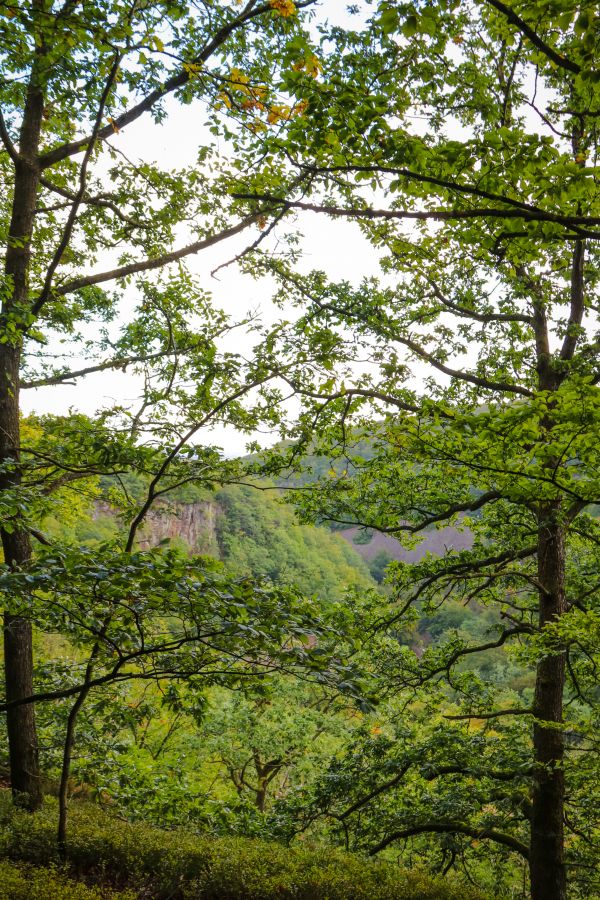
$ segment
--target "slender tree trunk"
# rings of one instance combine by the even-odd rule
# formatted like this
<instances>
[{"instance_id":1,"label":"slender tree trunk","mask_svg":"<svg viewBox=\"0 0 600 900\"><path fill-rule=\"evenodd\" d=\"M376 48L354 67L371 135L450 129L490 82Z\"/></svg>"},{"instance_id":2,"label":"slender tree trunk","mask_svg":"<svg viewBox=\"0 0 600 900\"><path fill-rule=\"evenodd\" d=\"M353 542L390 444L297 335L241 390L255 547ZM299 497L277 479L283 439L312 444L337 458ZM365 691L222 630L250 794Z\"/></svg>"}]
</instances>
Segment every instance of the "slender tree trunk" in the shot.
<instances>
[{"instance_id":1,"label":"slender tree trunk","mask_svg":"<svg viewBox=\"0 0 600 900\"><path fill-rule=\"evenodd\" d=\"M561 729L544 726L541 722L561 724L563 716L563 696L565 684L565 653L559 650L540 661L537 667L534 706L536 721L533 735L535 767L532 807L530 853L531 900L566 900L566 873L564 859L564 810L565 788L563 765L564 753L564 738ZM565 612L565 539L563 526L559 523L559 502L544 505L540 513L538 544L538 576L541 587L539 601L539 624L541 628L560 617Z\"/></svg>"},{"instance_id":2,"label":"slender tree trunk","mask_svg":"<svg viewBox=\"0 0 600 900\"><path fill-rule=\"evenodd\" d=\"M68 809L68 784L70 775L73 749L75 741L75 732L78 715L91 689L91 683L97 658L101 644L97 640L92 649L86 667L83 687L81 689L69 713L63 748L63 756L58 798L59 802L59 817L57 833L57 841L60 853L64 855L66 851L66 832ZM100 639L104 638L110 622L110 616L108 616L101 629L99 635Z\"/></svg>"},{"instance_id":3,"label":"slender tree trunk","mask_svg":"<svg viewBox=\"0 0 600 900\"><path fill-rule=\"evenodd\" d=\"M30 246L40 174L38 159L44 100L41 84L41 64L45 50L40 44L28 88L20 134L18 157L15 162L15 183L5 265L6 285L0 318L0 330L5 341L0 346L0 491L18 489L21 481L20 467L19 377L23 330L27 326L28 296L28 279L31 253ZM9 709L7 721L12 789L15 801L34 811L42 803L34 707L29 703ZM4 625L6 695L9 702L31 695L33 691L33 666L31 622L20 616L5 614ZM0 528L0 534L6 564L24 568L32 558L28 533L15 522L11 530Z\"/></svg>"},{"instance_id":4,"label":"slender tree trunk","mask_svg":"<svg viewBox=\"0 0 600 900\"><path fill-rule=\"evenodd\" d=\"M264 812L266 803L267 791L267 767L263 765L258 751L253 749L253 759L257 781L257 785L255 789L255 805L260 812Z\"/></svg>"},{"instance_id":5,"label":"slender tree trunk","mask_svg":"<svg viewBox=\"0 0 600 900\"><path fill-rule=\"evenodd\" d=\"M68 786L71 768L72 755L75 739L75 728L78 715L89 692L89 687L84 687L79 694L69 713L63 749L63 756L58 798L59 802L59 817L57 835L59 851L64 855L66 851L66 834L68 810Z\"/></svg>"},{"instance_id":6,"label":"slender tree trunk","mask_svg":"<svg viewBox=\"0 0 600 900\"><path fill-rule=\"evenodd\" d=\"M15 803L33 811L39 807L42 799L34 705L24 704L9 708L7 712L7 728L11 784ZM16 489L19 483L18 460L19 425L18 412L18 374L19 354L12 345L0 345L0 460L4 470L0 472L0 490ZM33 694L33 660L31 623L24 618L6 612L4 616L5 689L7 702L16 701ZM22 567L29 562L31 555L29 536L17 526L14 531L0 530L5 561L8 565Z\"/></svg>"}]
</instances>

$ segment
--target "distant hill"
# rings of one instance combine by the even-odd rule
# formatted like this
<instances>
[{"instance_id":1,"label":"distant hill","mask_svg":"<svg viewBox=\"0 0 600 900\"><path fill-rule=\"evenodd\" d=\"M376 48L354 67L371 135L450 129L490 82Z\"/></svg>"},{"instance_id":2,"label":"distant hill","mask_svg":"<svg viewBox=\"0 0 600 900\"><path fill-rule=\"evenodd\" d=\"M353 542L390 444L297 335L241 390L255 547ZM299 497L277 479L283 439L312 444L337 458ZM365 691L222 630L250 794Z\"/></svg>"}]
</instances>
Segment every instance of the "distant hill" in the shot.
<instances>
[{"instance_id":1,"label":"distant hill","mask_svg":"<svg viewBox=\"0 0 600 900\"><path fill-rule=\"evenodd\" d=\"M422 538L418 546L412 549L407 549L393 536L377 532L367 535L367 540L363 537L364 531L357 527L346 528L335 532L351 544L359 555L366 561L371 561L384 552L390 559L408 562L416 562L428 554L436 556L442 556L450 549L459 550L472 548L473 542L473 537L470 531L448 526L443 528L423 532Z\"/></svg>"},{"instance_id":2,"label":"distant hill","mask_svg":"<svg viewBox=\"0 0 600 900\"><path fill-rule=\"evenodd\" d=\"M281 501L278 491L270 491L265 481L265 490L249 486L228 486L211 493L204 490L167 504L157 505L152 509L141 532L140 547L145 548L165 542L183 547L191 552L216 556L236 573L263 576L273 581L293 584L308 595L317 594L325 600L337 599L348 587L373 588L375 584L358 546L326 528L298 523L292 507ZM86 543L104 540L115 535L118 523L115 510L105 501L98 501L90 514L72 527L70 537ZM49 529L53 533L65 532L60 523L54 521Z\"/></svg>"}]
</instances>

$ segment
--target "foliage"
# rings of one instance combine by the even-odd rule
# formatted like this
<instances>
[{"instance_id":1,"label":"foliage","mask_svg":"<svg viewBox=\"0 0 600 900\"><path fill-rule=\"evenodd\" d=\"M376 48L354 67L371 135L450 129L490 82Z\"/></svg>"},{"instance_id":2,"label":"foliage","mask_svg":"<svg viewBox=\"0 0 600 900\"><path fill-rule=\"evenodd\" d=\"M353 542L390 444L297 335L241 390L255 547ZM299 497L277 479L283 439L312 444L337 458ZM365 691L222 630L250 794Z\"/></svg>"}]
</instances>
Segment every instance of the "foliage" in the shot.
<instances>
[{"instance_id":1,"label":"foliage","mask_svg":"<svg viewBox=\"0 0 600 900\"><path fill-rule=\"evenodd\" d=\"M218 542L223 560L231 571L260 573L278 583L284 582L293 584L308 594L317 591L323 600L340 600L345 588L368 589L373 587L366 567L348 543L323 529L314 529L298 524L291 509L265 496L263 490L268 488L268 484L262 483L259 490L251 487L227 487L217 493L216 498L222 512L217 525Z\"/></svg>"},{"instance_id":2,"label":"foliage","mask_svg":"<svg viewBox=\"0 0 600 900\"><path fill-rule=\"evenodd\" d=\"M19 865L3 859L0 863L0 891L4 896L13 900L134 900L134 894L129 891L113 891L105 887L90 887L69 877L60 869L54 866L36 867L29 865Z\"/></svg>"},{"instance_id":3,"label":"foliage","mask_svg":"<svg viewBox=\"0 0 600 900\"><path fill-rule=\"evenodd\" d=\"M36 1L3 5L0 14L0 57L5 75L0 90L0 176L5 186L0 211L5 276L0 291L0 532L6 563L21 571L32 561L32 541L48 543L36 520L61 510L52 493L75 494L95 479L136 470L148 479L145 498L130 497L122 483L120 495L126 526L119 536L126 552L134 548L138 530L157 497L192 479L204 485L226 481L219 448L190 446L204 428L221 422L245 432L277 420L280 394L259 352L241 355L223 349L222 339L238 326L252 343L259 327L250 314L232 323L185 265L189 257L262 225L263 214L241 215L228 187L238 166L252 165L252 153L245 155L227 109L252 108L253 133L286 123L303 112L281 103L275 83L280 66L287 67L296 52L310 58L310 41L304 29L305 9L313 3L192 4L181 2L122 3L118 0L83 4ZM7 611L5 660L12 787L33 810L41 801L34 707L17 701L33 696L31 622L24 607L13 624ZM134 374L136 400L101 410L92 420L79 416L41 417L34 441L20 423L20 390L70 383L92 374L128 370ZM121 136L143 117L165 127L174 104L201 106L201 137L191 159L163 165L150 158L131 159ZM237 152L232 163L219 160L218 141L223 135Z\"/></svg>"},{"instance_id":4,"label":"foliage","mask_svg":"<svg viewBox=\"0 0 600 900\"><path fill-rule=\"evenodd\" d=\"M214 561L200 557L190 558L174 550L125 553L110 546L90 548L52 549L40 555L26 572L16 572L6 567L0 575L0 584L6 608L17 614L25 608L41 630L63 634L73 647L92 655L80 666L70 664L70 677L75 684L63 688L52 684L52 668L47 671L48 684L40 683L39 698L49 700L77 694L82 685L93 687L130 679L206 677L211 684L258 675L297 664L304 658L318 679L320 670L326 672L325 647L310 663L311 647L327 629L314 603L289 588L223 575Z\"/></svg>"},{"instance_id":5,"label":"foliage","mask_svg":"<svg viewBox=\"0 0 600 900\"><path fill-rule=\"evenodd\" d=\"M297 501L307 519L377 529L413 545L426 528L452 524L472 530L473 548L388 568L396 609L382 620L394 629L447 603L481 603L490 613L485 640L452 631L417 658L399 648L381 660L382 684L415 697L423 686L445 681L446 716L461 716L485 734L491 757L477 784L486 785L486 770L520 782L508 749L517 745L530 764L527 802L489 783L482 796L474 786L467 797L453 776L436 779L427 796L440 802L433 819L397 785L372 797L373 825L380 830L379 847L444 827L458 835L481 822L506 827L529 861L532 895L537 900L565 900L567 869L571 892L597 893L598 820L587 799L597 793L598 748L592 725L597 719L597 522L599 398L597 325L599 268L598 115L600 111L600 74L596 64L600 22L596 12L570 0L534 4L451 0L421 4L380 2L358 6L355 26L323 34L323 46L333 41L318 82L289 87L308 102L306 119L289 127L286 148L298 172L299 185L264 191L250 175L238 194L251 208L269 199L291 216L309 212L356 222L381 259L381 277L331 283L324 272L297 273L288 263L263 254L254 265L279 277L281 305L294 300L300 316L281 341L286 357L300 361L289 383L305 398L304 410L286 433L336 461ZM467 663L505 645L521 676L521 692L486 683ZM361 430L374 436L375 453L367 460L354 447ZM453 766L453 724L446 724L447 766Z\"/></svg>"},{"instance_id":6,"label":"foliage","mask_svg":"<svg viewBox=\"0 0 600 900\"><path fill-rule=\"evenodd\" d=\"M352 727L353 707L348 708L341 697L298 681L275 677L253 687L224 696L212 697L199 725L197 738L198 748L204 759L204 768L215 768L221 782L229 782L229 793L254 805L259 812L269 811L276 802L276 817L285 813L287 799L305 783L312 781L331 757L344 743ZM263 821L263 829L274 827Z\"/></svg>"},{"instance_id":7,"label":"foliage","mask_svg":"<svg viewBox=\"0 0 600 900\"><path fill-rule=\"evenodd\" d=\"M435 880L418 871L408 872L389 864L370 862L361 857L337 852L285 847L279 844L240 838L210 838L174 831L168 832L142 825L129 825L100 812L97 808L82 805L72 814L76 823L68 848L68 864L73 873L95 878L101 873L114 883L140 890L141 895L156 898L196 898L204 900L313 900L439 900L453 900L459 896L467 900L478 900L482 896L476 891L448 880ZM56 860L51 807L32 820L13 810L3 801L0 854L11 859L29 859L40 865Z\"/></svg>"},{"instance_id":8,"label":"foliage","mask_svg":"<svg viewBox=\"0 0 600 900\"><path fill-rule=\"evenodd\" d=\"M520 860L527 860L533 900L566 900L591 895L598 891L598 525L600 411L597 326L599 270L598 116L600 112L599 15L574 0L428 0L424 3L367 0L349 8L346 26L307 25L313 0L235 3L32 3L3 10L0 53L3 63L0 172L8 188L1 219L6 253L0 336L0 508L5 562L7 710L14 789L39 802L32 700L75 698L67 714L59 797L63 825L75 719L89 692L99 689L83 720L87 744L111 734L137 737L163 701L114 690L115 681L158 681L172 716L192 720L261 811L268 803L261 787L247 779L241 737L248 743L256 772L306 746L320 726L308 712L310 690L282 689L283 707L239 689L274 669L295 670L319 686L333 684L355 700L376 694L380 709L352 732L315 779L299 776L280 828L377 853L418 854L445 873L458 866L498 893L515 890ZM135 550L150 509L178 491L242 482L259 471L286 480L306 521L381 531L414 546L424 530L449 524L472 532L470 549L372 567L387 588L378 594L341 547L291 525L285 514L239 487L221 493L220 544L229 571L173 551ZM205 857L190 861L188 890L216 895L375 896L398 891L385 864L312 864L303 852L253 844L244 851L243 881L234 880L232 859L220 856L207 884ZM265 330L250 315L232 324L184 264L193 255L241 233L250 236L238 259L247 272L274 277L285 319ZM298 246L285 223L306 212L354 221L381 260L381 275L355 284L297 267ZM26 390L129 367L140 380L139 406L116 406L94 418L45 416L20 425L18 381ZM171 102L204 104L207 131L194 163L171 168L123 156L118 136L146 113L165 124ZM41 524L80 516L68 496L92 496L108 480L121 517L112 543L81 547L44 535ZM286 441L260 461L227 460L201 437L217 422L245 433L280 427ZM41 668L34 695L28 643L32 621L67 640L71 659ZM177 800L171 775L190 745L170 747L162 794L151 814L171 814ZM177 877L149 832L136 871ZM139 765L133 793L153 790L144 752L122 745ZM323 585L327 603L303 600L288 581ZM225 341L239 324L251 352L229 353ZM65 366L55 341L86 357L86 366ZM222 706L205 714L201 678ZM311 479L294 472L307 451L314 455ZM281 222L282 252L271 252L267 239ZM238 825L256 824L241 797ZM159 744L171 725L142 732ZM290 391L301 399L298 416L284 404ZM196 794L185 815L205 815ZM95 835L88 859L104 859ZM166 679L188 681L185 697ZM30 537L45 549L32 559ZM292 719L284 706L305 703ZM225 686L241 692L223 701Z\"/></svg>"}]
</instances>

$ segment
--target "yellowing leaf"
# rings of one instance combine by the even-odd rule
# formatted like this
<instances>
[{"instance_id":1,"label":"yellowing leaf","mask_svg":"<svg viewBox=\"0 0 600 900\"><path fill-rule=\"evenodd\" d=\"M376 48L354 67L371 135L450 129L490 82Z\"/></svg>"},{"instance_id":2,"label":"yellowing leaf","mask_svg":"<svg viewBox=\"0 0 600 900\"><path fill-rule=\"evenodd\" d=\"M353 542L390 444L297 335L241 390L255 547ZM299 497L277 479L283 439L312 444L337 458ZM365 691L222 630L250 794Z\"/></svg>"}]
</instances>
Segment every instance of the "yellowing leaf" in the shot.
<instances>
[{"instance_id":1,"label":"yellowing leaf","mask_svg":"<svg viewBox=\"0 0 600 900\"><path fill-rule=\"evenodd\" d=\"M289 17L295 15L297 11L295 4L292 0L269 0L271 8L276 12L283 17Z\"/></svg>"},{"instance_id":2,"label":"yellowing leaf","mask_svg":"<svg viewBox=\"0 0 600 900\"><path fill-rule=\"evenodd\" d=\"M290 107L284 104L280 104L278 105L273 105L269 110L267 121L270 124L276 124L282 121L289 120L292 111Z\"/></svg>"},{"instance_id":3,"label":"yellowing leaf","mask_svg":"<svg viewBox=\"0 0 600 900\"><path fill-rule=\"evenodd\" d=\"M248 76L241 70L237 68L232 68L228 80L233 89L245 91L249 81Z\"/></svg>"},{"instance_id":4,"label":"yellowing leaf","mask_svg":"<svg viewBox=\"0 0 600 900\"><path fill-rule=\"evenodd\" d=\"M267 126L263 122L258 119L255 120L247 125L248 129L254 133L259 133L266 130Z\"/></svg>"},{"instance_id":5,"label":"yellowing leaf","mask_svg":"<svg viewBox=\"0 0 600 900\"><path fill-rule=\"evenodd\" d=\"M148 42L152 47L153 45L157 51L164 52L164 44L160 37L156 35L150 35L148 38Z\"/></svg>"},{"instance_id":6,"label":"yellowing leaf","mask_svg":"<svg viewBox=\"0 0 600 900\"><path fill-rule=\"evenodd\" d=\"M302 71L314 78L317 78L319 73L323 70L323 66L319 59L313 54L309 54L304 58L298 61L291 67L295 71Z\"/></svg>"},{"instance_id":7,"label":"yellowing leaf","mask_svg":"<svg viewBox=\"0 0 600 900\"><path fill-rule=\"evenodd\" d=\"M200 64L188 62L183 62L183 68L190 78L191 79L197 77L202 68Z\"/></svg>"}]
</instances>

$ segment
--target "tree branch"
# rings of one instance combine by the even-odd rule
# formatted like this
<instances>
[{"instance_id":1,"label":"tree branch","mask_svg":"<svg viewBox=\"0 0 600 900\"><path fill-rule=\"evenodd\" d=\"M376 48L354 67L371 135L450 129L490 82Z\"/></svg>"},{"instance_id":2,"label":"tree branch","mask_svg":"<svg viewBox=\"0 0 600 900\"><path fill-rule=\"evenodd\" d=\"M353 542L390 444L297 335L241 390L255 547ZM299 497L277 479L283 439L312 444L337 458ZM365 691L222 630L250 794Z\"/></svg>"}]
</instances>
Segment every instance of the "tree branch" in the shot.
<instances>
[{"instance_id":1,"label":"tree branch","mask_svg":"<svg viewBox=\"0 0 600 900\"><path fill-rule=\"evenodd\" d=\"M315 176L319 174L352 173L360 172L378 174L384 174L402 177L410 181L414 181L443 188L450 191L504 204L513 208L534 214L543 212L539 207L501 194L497 194L472 185L465 184L411 170L407 168L382 165L344 165L318 168L313 166L302 166L302 168Z\"/></svg>"},{"instance_id":2,"label":"tree branch","mask_svg":"<svg viewBox=\"0 0 600 900\"><path fill-rule=\"evenodd\" d=\"M385 782L357 801L341 813L337 818L343 820L369 803L370 801L386 791L400 783L411 767L411 762L403 766L400 771L392 778Z\"/></svg>"},{"instance_id":3,"label":"tree branch","mask_svg":"<svg viewBox=\"0 0 600 900\"><path fill-rule=\"evenodd\" d=\"M502 314L498 313L481 313L455 303L448 298L441 290L437 283L430 276L425 275L426 279L431 286L433 295L446 307L454 312L459 316L472 319L483 323L496 322L520 322L525 324L532 325L532 317L525 314L513 313Z\"/></svg>"},{"instance_id":4,"label":"tree branch","mask_svg":"<svg viewBox=\"0 0 600 900\"><path fill-rule=\"evenodd\" d=\"M52 385L62 384L87 375L111 369L124 369L128 366L140 362L149 362L170 355L180 355L190 352L190 348L171 348L147 355L141 355L117 358L77 370L66 371L54 375L31 380L20 381L20 389L29 389Z\"/></svg>"},{"instance_id":5,"label":"tree branch","mask_svg":"<svg viewBox=\"0 0 600 900\"><path fill-rule=\"evenodd\" d=\"M96 143L108 97L114 85L122 57L116 53L99 102L91 137L87 145L79 174L79 185L74 197L60 240L47 269L41 293L35 302L33 308L35 315L39 312L50 296L53 278L66 250L70 243L78 212L86 190L88 165Z\"/></svg>"},{"instance_id":6,"label":"tree branch","mask_svg":"<svg viewBox=\"0 0 600 900\"><path fill-rule=\"evenodd\" d=\"M524 843L511 835L496 830L492 828L478 828L464 823L456 822L443 823L435 822L431 822L418 825L415 825L393 833L384 839L369 851L369 856L373 856L379 853L393 842L426 833L446 833L463 834L478 840L490 840L503 845L518 853L526 859L529 859L529 849Z\"/></svg>"},{"instance_id":7,"label":"tree branch","mask_svg":"<svg viewBox=\"0 0 600 900\"><path fill-rule=\"evenodd\" d=\"M7 129L4 117L1 108L0 110L0 138L13 163L17 163L19 159L19 154L11 139Z\"/></svg>"},{"instance_id":8,"label":"tree branch","mask_svg":"<svg viewBox=\"0 0 600 900\"><path fill-rule=\"evenodd\" d=\"M124 223L134 228L142 228L147 227L143 222L139 222L126 215L112 200L108 199L109 195L100 194L96 196L92 196L84 194L82 198L82 202L87 205L108 209L114 213L117 218ZM76 194L61 186L58 185L43 176L40 180L40 184L48 190L57 194L63 197L68 201L75 201ZM69 203L57 204L52 207L41 207L35 212L48 212L59 209L65 208Z\"/></svg>"},{"instance_id":9,"label":"tree branch","mask_svg":"<svg viewBox=\"0 0 600 900\"><path fill-rule=\"evenodd\" d=\"M500 710L493 712L456 715L445 714L443 717L449 720L468 720L472 719L485 720L493 719L504 716L513 715L533 715L533 710L529 708L512 708L510 709Z\"/></svg>"},{"instance_id":10,"label":"tree branch","mask_svg":"<svg viewBox=\"0 0 600 900\"><path fill-rule=\"evenodd\" d=\"M288 209L295 209L345 218L394 220L449 221L479 218L496 219L523 219L527 221L546 221L561 225L572 233L567 236L573 238L583 238L600 239L600 232L588 230L593 226L600 226L600 217L565 216L535 209L531 211L524 209L503 209L492 207L465 209L402 210L328 206L324 206L303 201L288 200L268 193L249 194L245 193L236 193L231 195L236 199L250 201L262 201L281 205Z\"/></svg>"},{"instance_id":11,"label":"tree branch","mask_svg":"<svg viewBox=\"0 0 600 900\"><path fill-rule=\"evenodd\" d=\"M450 377L491 391L495 391L518 394L522 396L532 397L533 393L528 389L522 386L508 382L497 382L460 370L454 369L446 365L410 338L392 334L393 339L402 344L433 367Z\"/></svg>"},{"instance_id":12,"label":"tree branch","mask_svg":"<svg viewBox=\"0 0 600 900\"><path fill-rule=\"evenodd\" d=\"M209 236L177 250L152 258L131 263L111 270L77 278L55 289L55 294L62 296L93 285L126 277L141 272L157 269L196 253L203 249L214 245L239 233L254 223L263 213L250 216L236 225L214 235ZM38 306L40 298L37 299L32 308L33 313L37 313L41 307Z\"/></svg>"},{"instance_id":13,"label":"tree branch","mask_svg":"<svg viewBox=\"0 0 600 900\"><path fill-rule=\"evenodd\" d=\"M524 36L549 59L558 66L577 75L581 71L581 67L577 64L566 58L557 51L551 47L519 16L508 6L499 0L484 0L490 5L503 15L511 24L515 25Z\"/></svg>"},{"instance_id":14,"label":"tree branch","mask_svg":"<svg viewBox=\"0 0 600 900\"><path fill-rule=\"evenodd\" d=\"M418 414L423 411L419 407L405 402L386 393L373 389L352 388L347 390L334 392L326 394L300 388L287 376L277 371L277 375L291 387L297 394L315 399L320 399L326 401L331 401L342 398L354 396L376 399L407 412Z\"/></svg>"},{"instance_id":15,"label":"tree branch","mask_svg":"<svg viewBox=\"0 0 600 900\"><path fill-rule=\"evenodd\" d=\"M570 312L567 330L560 353L560 358L567 361L572 359L576 349L579 337L579 331L583 317L585 305L584 276L585 246L583 241L575 241L573 252L570 292Z\"/></svg>"},{"instance_id":16,"label":"tree branch","mask_svg":"<svg viewBox=\"0 0 600 900\"><path fill-rule=\"evenodd\" d=\"M268 375L243 386L232 394L226 397L204 416L199 422L195 423L189 429L171 449L151 481L149 485L145 501L131 523L125 548L126 552L132 552L137 532L158 495L157 486L168 470L172 462L180 451L202 427L207 424L226 407L242 397L251 390L263 384L272 375Z\"/></svg>"},{"instance_id":17,"label":"tree branch","mask_svg":"<svg viewBox=\"0 0 600 900\"><path fill-rule=\"evenodd\" d=\"M124 112L108 125L98 131L98 140L104 140L115 133L115 129L119 130L132 123L145 113L151 110L163 99L176 90L186 85L191 79L190 70L183 67L137 104ZM251 20L265 14L271 14L274 8L268 3L256 7L256 0L249 1L239 15L220 28L199 54L187 63L187 66L202 66L229 37L235 31ZM90 135L55 148L40 156L41 169L45 169L83 150L91 140ZM305 0L296 4L296 8L300 9L312 5L317 0Z\"/></svg>"}]
</instances>

